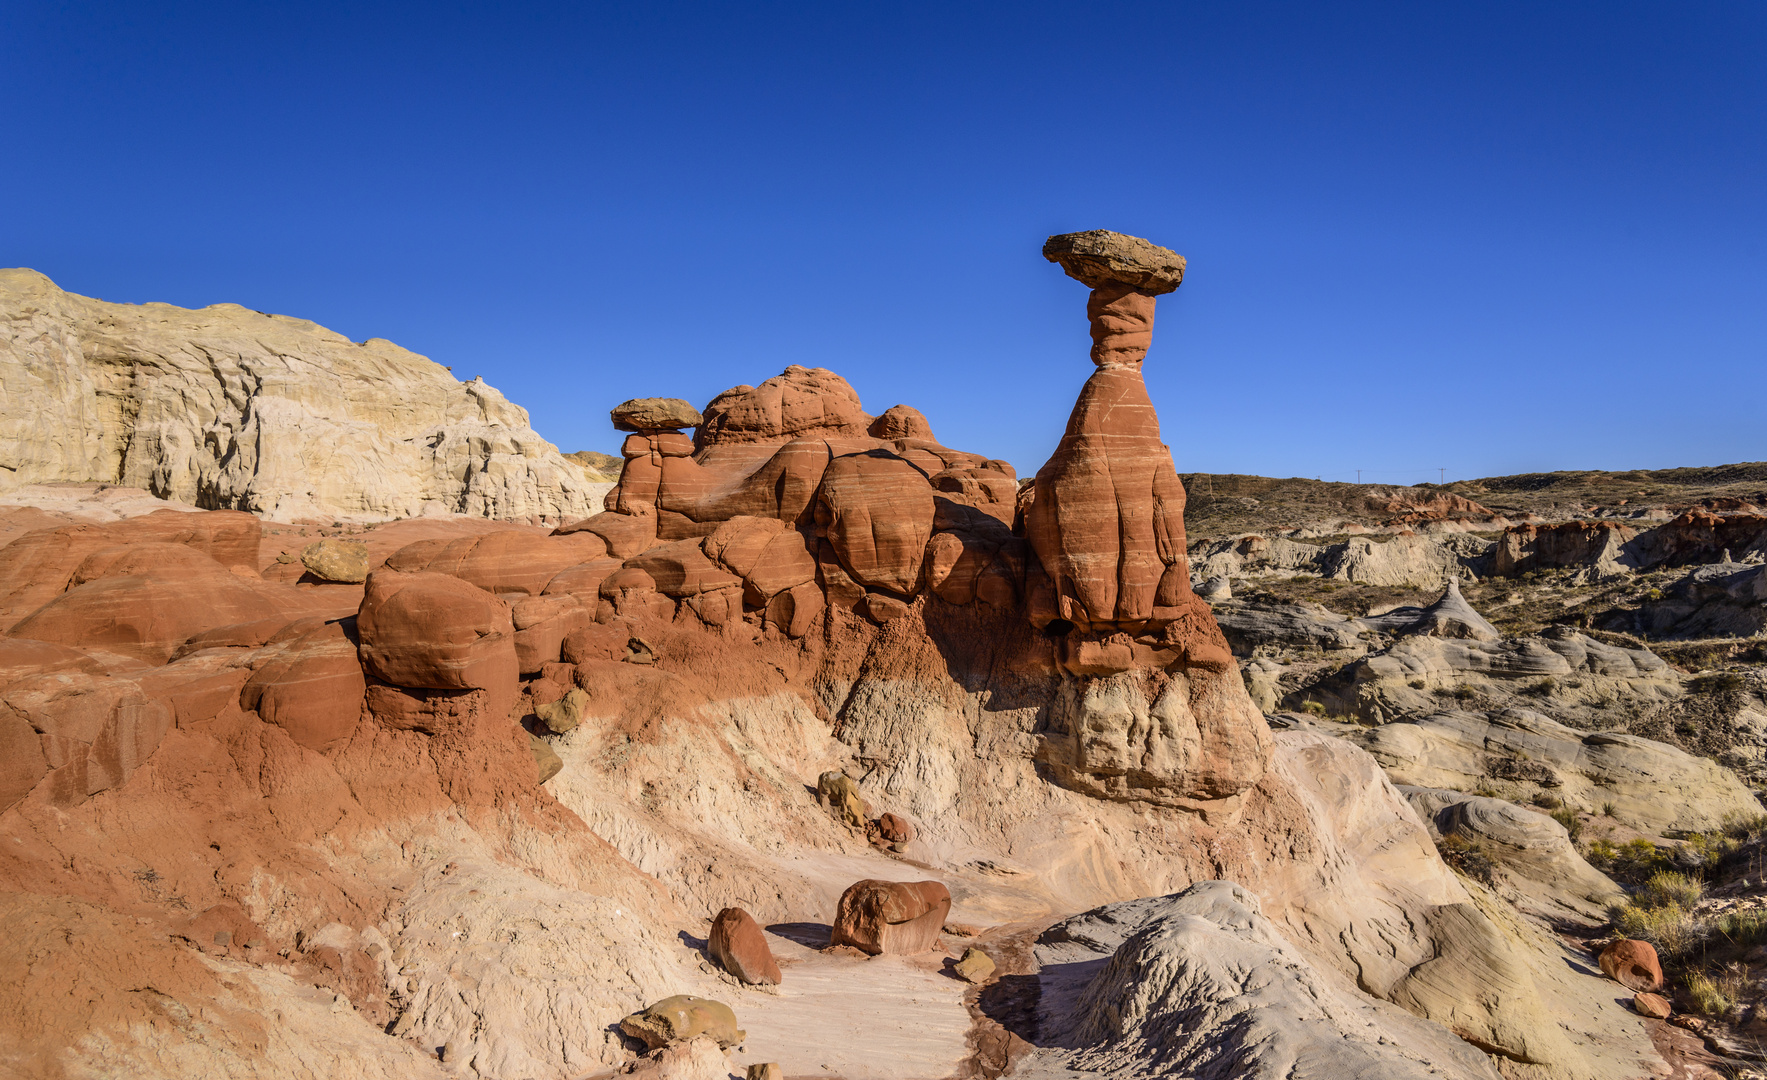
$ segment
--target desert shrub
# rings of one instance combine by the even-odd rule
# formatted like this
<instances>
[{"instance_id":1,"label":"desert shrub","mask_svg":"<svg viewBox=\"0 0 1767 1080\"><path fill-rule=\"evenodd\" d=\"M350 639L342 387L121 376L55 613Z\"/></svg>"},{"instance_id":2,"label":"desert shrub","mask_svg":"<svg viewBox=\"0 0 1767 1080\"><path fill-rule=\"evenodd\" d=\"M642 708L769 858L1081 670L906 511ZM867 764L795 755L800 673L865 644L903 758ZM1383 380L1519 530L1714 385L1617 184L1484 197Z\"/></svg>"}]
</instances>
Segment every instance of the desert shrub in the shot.
<instances>
[{"instance_id":1,"label":"desert shrub","mask_svg":"<svg viewBox=\"0 0 1767 1080\"><path fill-rule=\"evenodd\" d=\"M1639 900L1653 907L1661 907L1673 905L1689 908L1703 898L1705 890L1704 882L1690 875L1673 871L1660 871L1651 876L1640 891Z\"/></svg>"},{"instance_id":2,"label":"desert shrub","mask_svg":"<svg viewBox=\"0 0 1767 1080\"><path fill-rule=\"evenodd\" d=\"M1702 674L1690 681L1689 688L1697 693L1713 693L1743 690L1748 683L1741 673L1734 671L1720 671Z\"/></svg>"},{"instance_id":3,"label":"desert shrub","mask_svg":"<svg viewBox=\"0 0 1767 1080\"><path fill-rule=\"evenodd\" d=\"M1525 695L1543 698L1551 695L1556 685L1552 678L1544 678L1539 681L1522 688L1520 692Z\"/></svg>"},{"instance_id":4,"label":"desert shrub","mask_svg":"<svg viewBox=\"0 0 1767 1080\"><path fill-rule=\"evenodd\" d=\"M1701 972L1694 972L1687 976L1685 987L1693 1002L1695 1011L1706 1016L1720 1016L1728 1012L1735 1005L1735 992L1740 990L1736 976L1713 978Z\"/></svg>"},{"instance_id":5,"label":"desert shrub","mask_svg":"<svg viewBox=\"0 0 1767 1080\"><path fill-rule=\"evenodd\" d=\"M1660 588L1653 587L1645 592L1645 598L1650 601L1659 601L1663 599L1664 594Z\"/></svg>"},{"instance_id":6,"label":"desert shrub","mask_svg":"<svg viewBox=\"0 0 1767 1080\"><path fill-rule=\"evenodd\" d=\"M1561 799L1546 791L1540 791L1533 795L1531 801L1534 806L1550 810L1556 810L1564 805Z\"/></svg>"},{"instance_id":7,"label":"desert shrub","mask_svg":"<svg viewBox=\"0 0 1767 1080\"><path fill-rule=\"evenodd\" d=\"M1458 700L1465 701L1474 699L1480 696L1477 689L1468 684L1461 684L1450 692L1451 696Z\"/></svg>"},{"instance_id":8,"label":"desert shrub","mask_svg":"<svg viewBox=\"0 0 1767 1080\"><path fill-rule=\"evenodd\" d=\"M1488 884L1493 884L1495 875L1495 864L1487 848L1480 842L1469 840L1455 832L1441 837L1436 846L1445 863L1459 872Z\"/></svg>"},{"instance_id":9,"label":"desert shrub","mask_svg":"<svg viewBox=\"0 0 1767 1080\"><path fill-rule=\"evenodd\" d=\"M1612 866L1618 850L1611 842L1605 839L1595 839L1583 851L1584 859L1598 869L1606 869Z\"/></svg>"},{"instance_id":10,"label":"desert shrub","mask_svg":"<svg viewBox=\"0 0 1767 1080\"><path fill-rule=\"evenodd\" d=\"M1326 709L1323 703L1315 700L1309 700L1302 703L1301 710L1313 716L1324 717L1326 714Z\"/></svg>"},{"instance_id":11,"label":"desert shrub","mask_svg":"<svg viewBox=\"0 0 1767 1080\"><path fill-rule=\"evenodd\" d=\"M1676 863L1683 866L1703 868L1708 870L1716 868L1726 855L1736 849L1736 843L1721 832L1709 833L1696 833L1689 835L1680 850L1674 852L1672 856Z\"/></svg>"},{"instance_id":12,"label":"desert shrub","mask_svg":"<svg viewBox=\"0 0 1767 1080\"><path fill-rule=\"evenodd\" d=\"M1630 881L1640 881L1657 872L1668 868L1668 859L1651 841L1639 838L1617 846L1606 840L1596 840L1586 848L1585 857L1591 864L1617 878Z\"/></svg>"},{"instance_id":13,"label":"desert shrub","mask_svg":"<svg viewBox=\"0 0 1767 1080\"><path fill-rule=\"evenodd\" d=\"M1736 840L1755 840L1767 832L1767 814L1739 815L1733 813L1725 816L1722 825L1722 829L1725 835Z\"/></svg>"},{"instance_id":14,"label":"desert shrub","mask_svg":"<svg viewBox=\"0 0 1767 1080\"><path fill-rule=\"evenodd\" d=\"M1612 801L1604 801L1601 805L1601 815L1608 817L1614 817L1616 812L1616 804Z\"/></svg>"},{"instance_id":15,"label":"desert shrub","mask_svg":"<svg viewBox=\"0 0 1767 1080\"><path fill-rule=\"evenodd\" d=\"M1583 825L1577 813L1573 808L1562 805L1552 810L1550 816L1565 827L1573 842L1581 836Z\"/></svg>"},{"instance_id":16,"label":"desert shrub","mask_svg":"<svg viewBox=\"0 0 1767 1080\"><path fill-rule=\"evenodd\" d=\"M1690 954L1705 940L1711 929L1707 921L1696 916L1678 904L1650 906L1633 900L1613 908L1610 913L1616 929L1624 936L1650 942L1664 958L1679 958Z\"/></svg>"},{"instance_id":17,"label":"desert shrub","mask_svg":"<svg viewBox=\"0 0 1767 1080\"><path fill-rule=\"evenodd\" d=\"M1767 909L1758 909L1729 913L1718 917L1714 922L1715 931L1733 943L1742 946L1751 946L1767 941Z\"/></svg>"},{"instance_id":18,"label":"desert shrub","mask_svg":"<svg viewBox=\"0 0 1767 1080\"><path fill-rule=\"evenodd\" d=\"M1413 679L1408 681L1408 686L1414 689L1424 689L1427 685L1425 681L1421 679Z\"/></svg>"}]
</instances>

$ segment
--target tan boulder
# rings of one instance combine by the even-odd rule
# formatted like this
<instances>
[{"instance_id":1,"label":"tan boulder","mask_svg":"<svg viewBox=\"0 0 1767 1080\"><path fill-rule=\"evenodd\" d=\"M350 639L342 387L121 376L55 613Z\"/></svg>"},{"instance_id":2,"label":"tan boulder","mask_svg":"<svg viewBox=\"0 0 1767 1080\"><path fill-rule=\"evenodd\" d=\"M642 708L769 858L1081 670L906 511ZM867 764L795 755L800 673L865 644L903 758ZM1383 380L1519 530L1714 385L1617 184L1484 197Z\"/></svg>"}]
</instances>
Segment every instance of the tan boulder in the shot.
<instances>
[{"instance_id":1,"label":"tan boulder","mask_svg":"<svg viewBox=\"0 0 1767 1080\"><path fill-rule=\"evenodd\" d=\"M821 773L817 785L817 800L829 808L850 827L863 830L869 813L869 807L861 795L857 783L840 771L833 770Z\"/></svg>"},{"instance_id":2,"label":"tan boulder","mask_svg":"<svg viewBox=\"0 0 1767 1080\"><path fill-rule=\"evenodd\" d=\"M749 985L778 985L781 981L781 972L760 927L749 913L738 906L722 909L714 920L708 938L708 950L721 968Z\"/></svg>"},{"instance_id":3,"label":"tan boulder","mask_svg":"<svg viewBox=\"0 0 1767 1080\"><path fill-rule=\"evenodd\" d=\"M978 984L986 981L996 971L996 963L980 949L968 947L954 966L954 971L959 977L972 984Z\"/></svg>"},{"instance_id":4,"label":"tan boulder","mask_svg":"<svg viewBox=\"0 0 1767 1080\"><path fill-rule=\"evenodd\" d=\"M500 688L515 681L518 667L509 605L489 593L455 577L436 573L405 573L381 569L370 574L357 623L364 666L378 678L400 687L442 689Z\"/></svg>"},{"instance_id":5,"label":"tan boulder","mask_svg":"<svg viewBox=\"0 0 1767 1080\"><path fill-rule=\"evenodd\" d=\"M310 574L324 581L343 583L358 583L365 580L370 568L367 544L361 541L336 539L322 539L303 548L299 559Z\"/></svg>"},{"instance_id":6,"label":"tan boulder","mask_svg":"<svg viewBox=\"0 0 1767 1080\"><path fill-rule=\"evenodd\" d=\"M535 703L535 716L554 734L563 734L577 727L586 713L589 701L589 695L580 688L572 687L550 701Z\"/></svg>"},{"instance_id":7,"label":"tan boulder","mask_svg":"<svg viewBox=\"0 0 1767 1080\"><path fill-rule=\"evenodd\" d=\"M1635 994L1632 1000L1632 1006L1635 1011L1646 1017L1656 1019L1667 1019L1671 1013L1671 1005L1665 997L1652 993L1640 992Z\"/></svg>"},{"instance_id":8,"label":"tan boulder","mask_svg":"<svg viewBox=\"0 0 1767 1080\"><path fill-rule=\"evenodd\" d=\"M719 1046L726 1049L742 1042L747 1033L737 1028L735 1015L729 1006L714 1000L687 995L677 995L654 1003L641 1012L631 1014L620 1021L620 1028L626 1035L643 1040L649 1050L689 1041L702 1036L716 1041Z\"/></svg>"},{"instance_id":9,"label":"tan boulder","mask_svg":"<svg viewBox=\"0 0 1767 1080\"><path fill-rule=\"evenodd\" d=\"M610 418L616 430L643 433L676 432L680 429L696 427L703 421L700 412L685 400L672 398L644 398L625 401L611 409Z\"/></svg>"},{"instance_id":10,"label":"tan boulder","mask_svg":"<svg viewBox=\"0 0 1767 1080\"><path fill-rule=\"evenodd\" d=\"M950 909L950 892L941 882L927 881L909 883L874 880L862 880L849 887L840 897L831 935L831 945L850 945L872 955L889 954L911 955L927 951L936 943Z\"/></svg>"},{"instance_id":11,"label":"tan boulder","mask_svg":"<svg viewBox=\"0 0 1767 1080\"><path fill-rule=\"evenodd\" d=\"M1136 237L1104 230L1050 236L1043 247L1044 258L1060 265L1068 275L1096 290L1112 283L1128 285L1150 296L1173 292L1181 284L1186 266L1186 260L1176 253Z\"/></svg>"},{"instance_id":12,"label":"tan boulder","mask_svg":"<svg viewBox=\"0 0 1767 1080\"><path fill-rule=\"evenodd\" d=\"M535 764L537 777L536 784L544 785L563 770L563 761L545 740L528 734L529 745Z\"/></svg>"}]
</instances>

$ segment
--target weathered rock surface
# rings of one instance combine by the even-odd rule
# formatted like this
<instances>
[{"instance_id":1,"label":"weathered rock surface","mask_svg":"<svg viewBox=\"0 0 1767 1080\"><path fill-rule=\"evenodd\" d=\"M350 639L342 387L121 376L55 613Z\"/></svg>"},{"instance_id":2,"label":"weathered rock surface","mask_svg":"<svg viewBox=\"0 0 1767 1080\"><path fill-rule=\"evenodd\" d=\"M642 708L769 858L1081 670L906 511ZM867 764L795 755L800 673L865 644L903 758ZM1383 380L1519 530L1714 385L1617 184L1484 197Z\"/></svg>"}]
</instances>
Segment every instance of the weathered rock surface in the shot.
<instances>
[{"instance_id":1,"label":"weathered rock surface","mask_svg":"<svg viewBox=\"0 0 1767 1080\"><path fill-rule=\"evenodd\" d=\"M1455 1077L1493 1080L1498 1075L1484 1055L1441 1026L1355 992L1313 967L1261 913L1256 895L1228 880L1197 883L1175 895L1102 907L1056 924L1039 939L1037 954L1041 968L1040 1028L1060 1033L1053 1042L1063 1049L1038 1052L1021 1075L1046 1076L1061 1068L1110 1077L1307 1077Z\"/></svg>"},{"instance_id":2,"label":"weathered rock surface","mask_svg":"<svg viewBox=\"0 0 1767 1080\"><path fill-rule=\"evenodd\" d=\"M699 411L682 398L645 398L629 400L611 409L611 419L616 430L653 434L697 427L703 419Z\"/></svg>"},{"instance_id":3,"label":"weathered rock surface","mask_svg":"<svg viewBox=\"0 0 1767 1080\"><path fill-rule=\"evenodd\" d=\"M1664 982L1662 969L1654 946L1647 942L1622 938L1608 945L1597 958L1603 972L1629 989L1639 992L1650 992L1660 989Z\"/></svg>"},{"instance_id":4,"label":"weathered rock surface","mask_svg":"<svg viewBox=\"0 0 1767 1080\"><path fill-rule=\"evenodd\" d=\"M1048 260L1059 264L1068 275L1094 289L1112 283L1127 284L1151 296L1175 291L1182 281L1186 263L1181 255L1140 238L1104 230L1050 236L1043 246L1043 255Z\"/></svg>"},{"instance_id":5,"label":"weathered rock surface","mask_svg":"<svg viewBox=\"0 0 1767 1080\"><path fill-rule=\"evenodd\" d=\"M101 481L136 486L194 506L250 510L275 519L414 516L429 509L488 517L564 521L589 514L597 486L530 428L527 414L480 380L460 384L445 368L380 338L358 344L305 320L256 312L228 303L191 311L166 304L111 304L67 293L33 270L0 270L0 376L9 397L0 425L0 474L6 487L49 481Z\"/></svg>"},{"instance_id":6,"label":"weathered rock surface","mask_svg":"<svg viewBox=\"0 0 1767 1080\"><path fill-rule=\"evenodd\" d=\"M1593 926L1605 923L1609 907L1625 900L1625 892L1607 876L1589 865L1575 848L1565 827L1546 815L1503 800L1438 789L1400 787L1434 838L1455 836L1486 854L1504 875L1504 885L1520 909L1551 919L1573 919Z\"/></svg>"},{"instance_id":7,"label":"weathered rock surface","mask_svg":"<svg viewBox=\"0 0 1767 1080\"><path fill-rule=\"evenodd\" d=\"M1592 813L1612 802L1615 819L1646 832L1661 833L1666 830L1707 831L1720 828L1726 820L1759 814L1759 804L1732 771L1659 742L1630 735L1580 732L1533 712L1514 708L1499 714L1448 712L1351 732L1346 737L1367 749L1397 783L1420 787L1461 790L1491 788L1520 800L1545 792Z\"/></svg>"},{"instance_id":8,"label":"weathered rock surface","mask_svg":"<svg viewBox=\"0 0 1767 1080\"><path fill-rule=\"evenodd\" d=\"M365 580L370 569L367 545L360 541L328 539L313 543L302 550L300 558L302 563L313 576L325 581L343 583L357 583Z\"/></svg>"}]
</instances>

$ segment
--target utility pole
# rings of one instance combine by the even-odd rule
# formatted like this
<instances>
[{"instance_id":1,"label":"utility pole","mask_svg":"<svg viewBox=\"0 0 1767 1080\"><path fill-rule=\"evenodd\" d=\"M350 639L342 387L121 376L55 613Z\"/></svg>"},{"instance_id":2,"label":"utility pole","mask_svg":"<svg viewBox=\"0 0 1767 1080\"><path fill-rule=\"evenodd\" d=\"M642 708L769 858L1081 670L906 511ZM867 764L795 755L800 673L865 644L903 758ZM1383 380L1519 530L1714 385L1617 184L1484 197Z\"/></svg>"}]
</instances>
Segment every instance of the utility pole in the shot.
<instances>
[{"instance_id":1,"label":"utility pole","mask_svg":"<svg viewBox=\"0 0 1767 1080\"><path fill-rule=\"evenodd\" d=\"M1358 469L1356 470L1357 480L1357 484L1360 485L1361 479L1360 480L1362 470Z\"/></svg>"},{"instance_id":2,"label":"utility pole","mask_svg":"<svg viewBox=\"0 0 1767 1080\"><path fill-rule=\"evenodd\" d=\"M1439 484L1445 484L1445 467L1439 467Z\"/></svg>"}]
</instances>

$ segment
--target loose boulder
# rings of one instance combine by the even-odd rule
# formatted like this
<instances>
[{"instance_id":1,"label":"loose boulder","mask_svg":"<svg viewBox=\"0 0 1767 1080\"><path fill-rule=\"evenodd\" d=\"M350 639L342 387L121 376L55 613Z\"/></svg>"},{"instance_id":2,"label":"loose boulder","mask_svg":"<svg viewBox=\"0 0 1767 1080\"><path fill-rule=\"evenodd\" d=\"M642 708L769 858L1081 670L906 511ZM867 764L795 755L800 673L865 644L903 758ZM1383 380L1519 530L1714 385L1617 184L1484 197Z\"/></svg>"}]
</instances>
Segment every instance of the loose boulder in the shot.
<instances>
[{"instance_id":1,"label":"loose boulder","mask_svg":"<svg viewBox=\"0 0 1767 1080\"><path fill-rule=\"evenodd\" d=\"M760 927L749 913L737 906L722 909L713 922L708 941L708 949L719 966L745 983L752 985L778 985L781 981L781 972Z\"/></svg>"},{"instance_id":2,"label":"loose boulder","mask_svg":"<svg viewBox=\"0 0 1767 1080\"><path fill-rule=\"evenodd\" d=\"M357 623L364 666L377 677L398 687L441 689L497 688L515 682L518 667L509 605L481 589L450 575L377 570L369 576Z\"/></svg>"},{"instance_id":3,"label":"loose boulder","mask_svg":"<svg viewBox=\"0 0 1767 1080\"><path fill-rule=\"evenodd\" d=\"M322 539L303 548L300 554L300 561L309 573L323 581L338 583L359 583L365 580L370 568L367 545L363 541L335 539Z\"/></svg>"},{"instance_id":4,"label":"loose boulder","mask_svg":"<svg viewBox=\"0 0 1767 1080\"><path fill-rule=\"evenodd\" d=\"M737 1028L734 1014L730 1007L718 1001L687 995L677 995L657 1002L640 1012L629 1015L620 1021L620 1028L626 1035L642 1040L650 1050L685 1042L701 1036L709 1037L725 1050L740 1043L746 1038L746 1032Z\"/></svg>"},{"instance_id":5,"label":"loose boulder","mask_svg":"<svg viewBox=\"0 0 1767 1080\"><path fill-rule=\"evenodd\" d=\"M1607 946L1600 955L1598 962L1603 972L1629 989L1639 992L1653 992L1662 988L1664 980L1657 952L1649 942L1630 939L1620 939Z\"/></svg>"},{"instance_id":6,"label":"loose boulder","mask_svg":"<svg viewBox=\"0 0 1767 1080\"><path fill-rule=\"evenodd\" d=\"M912 955L927 951L936 943L950 909L950 894L946 886L936 880L907 883L866 879L851 885L840 898L831 936L831 945L850 945L872 955L891 954Z\"/></svg>"}]
</instances>

